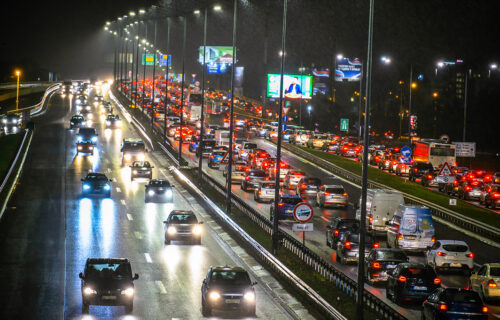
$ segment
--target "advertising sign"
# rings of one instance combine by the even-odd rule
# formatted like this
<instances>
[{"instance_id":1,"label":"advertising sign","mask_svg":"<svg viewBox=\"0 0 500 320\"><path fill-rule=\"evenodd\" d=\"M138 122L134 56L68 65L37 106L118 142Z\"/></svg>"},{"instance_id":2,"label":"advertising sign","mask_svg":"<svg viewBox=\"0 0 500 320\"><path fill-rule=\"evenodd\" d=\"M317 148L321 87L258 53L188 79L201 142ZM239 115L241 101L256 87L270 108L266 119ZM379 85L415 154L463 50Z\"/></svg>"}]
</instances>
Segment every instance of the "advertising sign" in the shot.
<instances>
[{"instance_id":1,"label":"advertising sign","mask_svg":"<svg viewBox=\"0 0 500 320\"><path fill-rule=\"evenodd\" d=\"M283 93L285 98L292 99L311 99L313 90L313 77L308 75L290 75L284 74L284 80ZM267 97L272 98L279 98L280 92L280 74L267 74Z\"/></svg>"},{"instance_id":2,"label":"advertising sign","mask_svg":"<svg viewBox=\"0 0 500 320\"><path fill-rule=\"evenodd\" d=\"M323 69L316 68L312 70L312 72L313 76L318 77L320 77L329 78L330 74L329 68Z\"/></svg>"},{"instance_id":3,"label":"advertising sign","mask_svg":"<svg viewBox=\"0 0 500 320\"><path fill-rule=\"evenodd\" d=\"M167 66L171 66L171 55L160 55L159 58L159 65L163 67Z\"/></svg>"},{"instance_id":4,"label":"advertising sign","mask_svg":"<svg viewBox=\"0 0 500 320\"><path fill-rule=\"evenodd\" d=\"M207 74L224 74L227 70L229 65L227 64L226 64L211 63L206 65L207 69Z\"/></svg>"},{"instance_id":5,"label":"advertising sign","mask_svg":"<svg viewBox=\"0 0 500 320\"><path fill-rule=\"evenodd\" d=\"M293 213L294 219L298 222L302 223L306 223L310 221L312 219L313 215L313 209L311 205L310 205L306 202L301 202L294 207Z\"/></svg>"},{"instance_id":6,"label":"advertising sign","mask_svg":"<svg viewBox=\"0 0 500 320\"><path fill-rule=\"evenodd\" d=\"M453 143L456 147L456 157L475 157L476 149L476 143L474 142L453 142Z\"/></svg>"},{"instance_id":7,"label":"advertising sign","mask_svg":"<svg viewBox=\"0 0 500 320\"><path fill-rule=\"evenodd\" d=\"M406 146L405 146L401 148L401 153L402 157L401 161L404 163L411 163L411 158L412 152L410 147Z\"/></svg>"},{"instance_id":8,"label":"advertising sign","mask_svg":"<svg viewBox=\"0 0 500 320\"><path fill-rule=\"evenodd\" d=\"M233 48L232 46L206 46L205 61L207 64L220 63L228 64L232 64ZM202 45L199 49L199 62L203 65L203 59L204 49Z\"/></svg>"},{"instance_id":9,"label":"advertising sign","mask_svg":"<svg viewBox=\"0 0 500 320\"><path fill-rule=\"evenodd\" d=\"M410 118L410 126L411 130L416 130L417 128L417 120L418 120L416 115L411 115Z\"/></svg>"},{"instance_id":10,"label":"advertising sign","mask_svg":"<svg viewBox=\"0 0 500 320\"><path fill-rule=\"evenodd\" d=\"M351 59L347 58L339 59L338 58L335 73L335 80L340 82L345 81L351 82L352 81L360 81L362 74L362 64L358 58Z\"/></svg>"},{"instance_id":11,"label":"advertising sign","mask_svg":"<svg viewBox=\"0 0 500 320\"><path fill-rule=\"evenodd\" d=\"M340 120L340 131L348 131L349 129L349 119L345 119L343 118L341 119Z\"/></svg>"},{"instance_id":12,"label":"advertising sign","mask_svg":"<svg viewBox=\"0 0 500 320\"><path fill-rule=\"evenodd\" d=\"M142 65L151 66L153 66L156 62L156 55L154 54L143 54L142 57Z\"/></svg>"}]
</instances>

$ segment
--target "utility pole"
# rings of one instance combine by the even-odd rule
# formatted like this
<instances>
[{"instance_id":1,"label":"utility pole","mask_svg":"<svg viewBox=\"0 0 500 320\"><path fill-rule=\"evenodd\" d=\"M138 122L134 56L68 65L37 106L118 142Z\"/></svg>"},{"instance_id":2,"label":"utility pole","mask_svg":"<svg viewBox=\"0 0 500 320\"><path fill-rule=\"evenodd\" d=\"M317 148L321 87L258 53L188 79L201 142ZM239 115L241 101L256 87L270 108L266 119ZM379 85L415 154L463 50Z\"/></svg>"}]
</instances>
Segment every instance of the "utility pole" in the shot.
<instances>
[{"instance_id":1,"label":"utility pole","mask_svg":"<svg viewBox=\"0 0 500 320\"><path fill-rule=\"evenodd\" d=\"M184 19L183 28L183 34L182 57L182 74L181 91L181 95L180 118L180 124L179 143L179 147L178 156L179 166L181 166L182 156L182 148L183 138L182 140L183 126L184 126L183 121L184 102L185 98L184 90L185 82L185 57L186 39L187 19L185 15L183 18Z\"/></svg>"},{"instance_id":2,"label":"utility pole","mask_svg":"<svg viewBox=\"0 0 500 320\"><path fill-rule=\"evenodd\" d=\"M167 63L165 77L165 89L164 110L164 118L163 137L163 141L165 142L167 138L166 132L167 130L167 122L168 92L169 70L170 52L169 54L170 34L170 20L167 16L167 44L166 48L167 54Z\"/></svg>"},{"instance_id":3,"label":"utility pole","mask_svg":"<svg viewBox=\"0 0 500 320\"><path fill-rule=\"evenodd\" d=\"M199 143L197 149L197 153L199 154L198 159L198 180L201 185L202 179L203 149L199 149L203 147L204 125L204 119L205 97L205 83L206 61L206 49L207 27L207 21L208 9L209 8L205 7L204 14L203 37L203 52L202 75L201 109L200 130L200 136ZM230 171L228 175L231 175Z\"/></svg>"}]
</instances>

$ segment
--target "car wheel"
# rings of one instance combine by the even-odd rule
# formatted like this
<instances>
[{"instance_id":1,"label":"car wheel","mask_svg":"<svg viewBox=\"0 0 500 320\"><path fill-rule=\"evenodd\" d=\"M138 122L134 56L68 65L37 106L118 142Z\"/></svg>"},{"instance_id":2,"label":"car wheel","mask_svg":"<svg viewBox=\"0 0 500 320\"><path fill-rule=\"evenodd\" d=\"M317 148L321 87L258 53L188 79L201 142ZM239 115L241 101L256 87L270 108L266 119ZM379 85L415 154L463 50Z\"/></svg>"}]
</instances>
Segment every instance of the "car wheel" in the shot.
<instances>
[{"instance_id":1,"label":"car wheel","mask_svg":"<svg viewBox=\"0 0 500 320\"><path fill-rule=\"evenodd\" d=\"M128 303L130 304L125 305L125 311L127 314L131 314L133 311L133 302Z\"/></svg>"},{"instance_id":2,"label":"car wheel","mask_svg":"<svg viewBox=\"0 0 500 320\"><path fill-rule=\"evenodd\" d=\"M88 314L89 312L89 304L88 304L84 302L82 304L82 314Z\"/></svg>"},{"instance_id":3,"label":"car wheel","mask_svg":"<svg viewBox=\"0 0 500 320\"><path fill-rule=\"evenodd\" d=\"M205 317L210 317L212 313L212 312L211 308L207 306L205 302L202 299L202 315Z\"/></svg>"}]
</instances>

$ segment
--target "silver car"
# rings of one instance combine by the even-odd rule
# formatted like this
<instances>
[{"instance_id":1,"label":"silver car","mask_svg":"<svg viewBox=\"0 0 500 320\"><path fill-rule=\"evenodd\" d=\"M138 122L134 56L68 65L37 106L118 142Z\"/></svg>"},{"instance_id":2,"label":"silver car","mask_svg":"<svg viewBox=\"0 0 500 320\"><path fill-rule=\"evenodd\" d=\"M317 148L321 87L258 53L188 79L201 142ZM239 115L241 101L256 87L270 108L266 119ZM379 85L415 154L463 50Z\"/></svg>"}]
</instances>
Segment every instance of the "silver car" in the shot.
<instances>
[{"instance_id":1,"label":"silver car","mask_svg":"<svg viewBox=\"0 0 500 320\"><path fill-rule=\"evenodd\" d=\"M343 186L341 185L322 185L319 190L317 194L316 200L317 204L320 208L327 206L347 207L348 203L348 195Z\"/></svg>"},{"instance_id":2,"label":"silver car","mask_svg":"<svg viewBox=\"0 0 500 320\"><path fill-rule=\"evenodd\" d=\"M275 183L271 182L260 182L259 187L254 190L254 200L257 202L273 201L275 197Z\"/></svg>"}]
</instances>

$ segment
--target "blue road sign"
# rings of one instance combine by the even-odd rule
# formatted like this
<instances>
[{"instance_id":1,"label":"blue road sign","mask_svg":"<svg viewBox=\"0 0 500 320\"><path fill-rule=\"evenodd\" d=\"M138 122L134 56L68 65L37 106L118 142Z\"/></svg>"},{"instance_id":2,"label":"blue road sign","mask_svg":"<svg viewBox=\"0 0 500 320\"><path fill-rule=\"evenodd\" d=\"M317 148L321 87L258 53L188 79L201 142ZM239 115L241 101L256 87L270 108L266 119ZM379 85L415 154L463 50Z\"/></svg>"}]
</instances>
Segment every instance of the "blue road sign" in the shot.
<instances>
[{"instance_id":1,"label":"blue road sign","mask_svg":"<svg viewBox=\"0 0 500 320\"><path fill-rule=\"evenodd\" d=\"M405 147L401 148L402 161L405 163L407 163L411 162L411 158L412 152L410 147L407 146L403 146Z\"/></svg>"},{"instance_id":2,"label":"blue road sign","mask_svg":"<svg viewBox=\"0 0 500 320\"><path fill-rule=\"evenodd\" d=\"M283 115L283 120L284 122L288 122L289 120L288 116L286 114L284 117Z\"/></svg>"}]
</instances>

